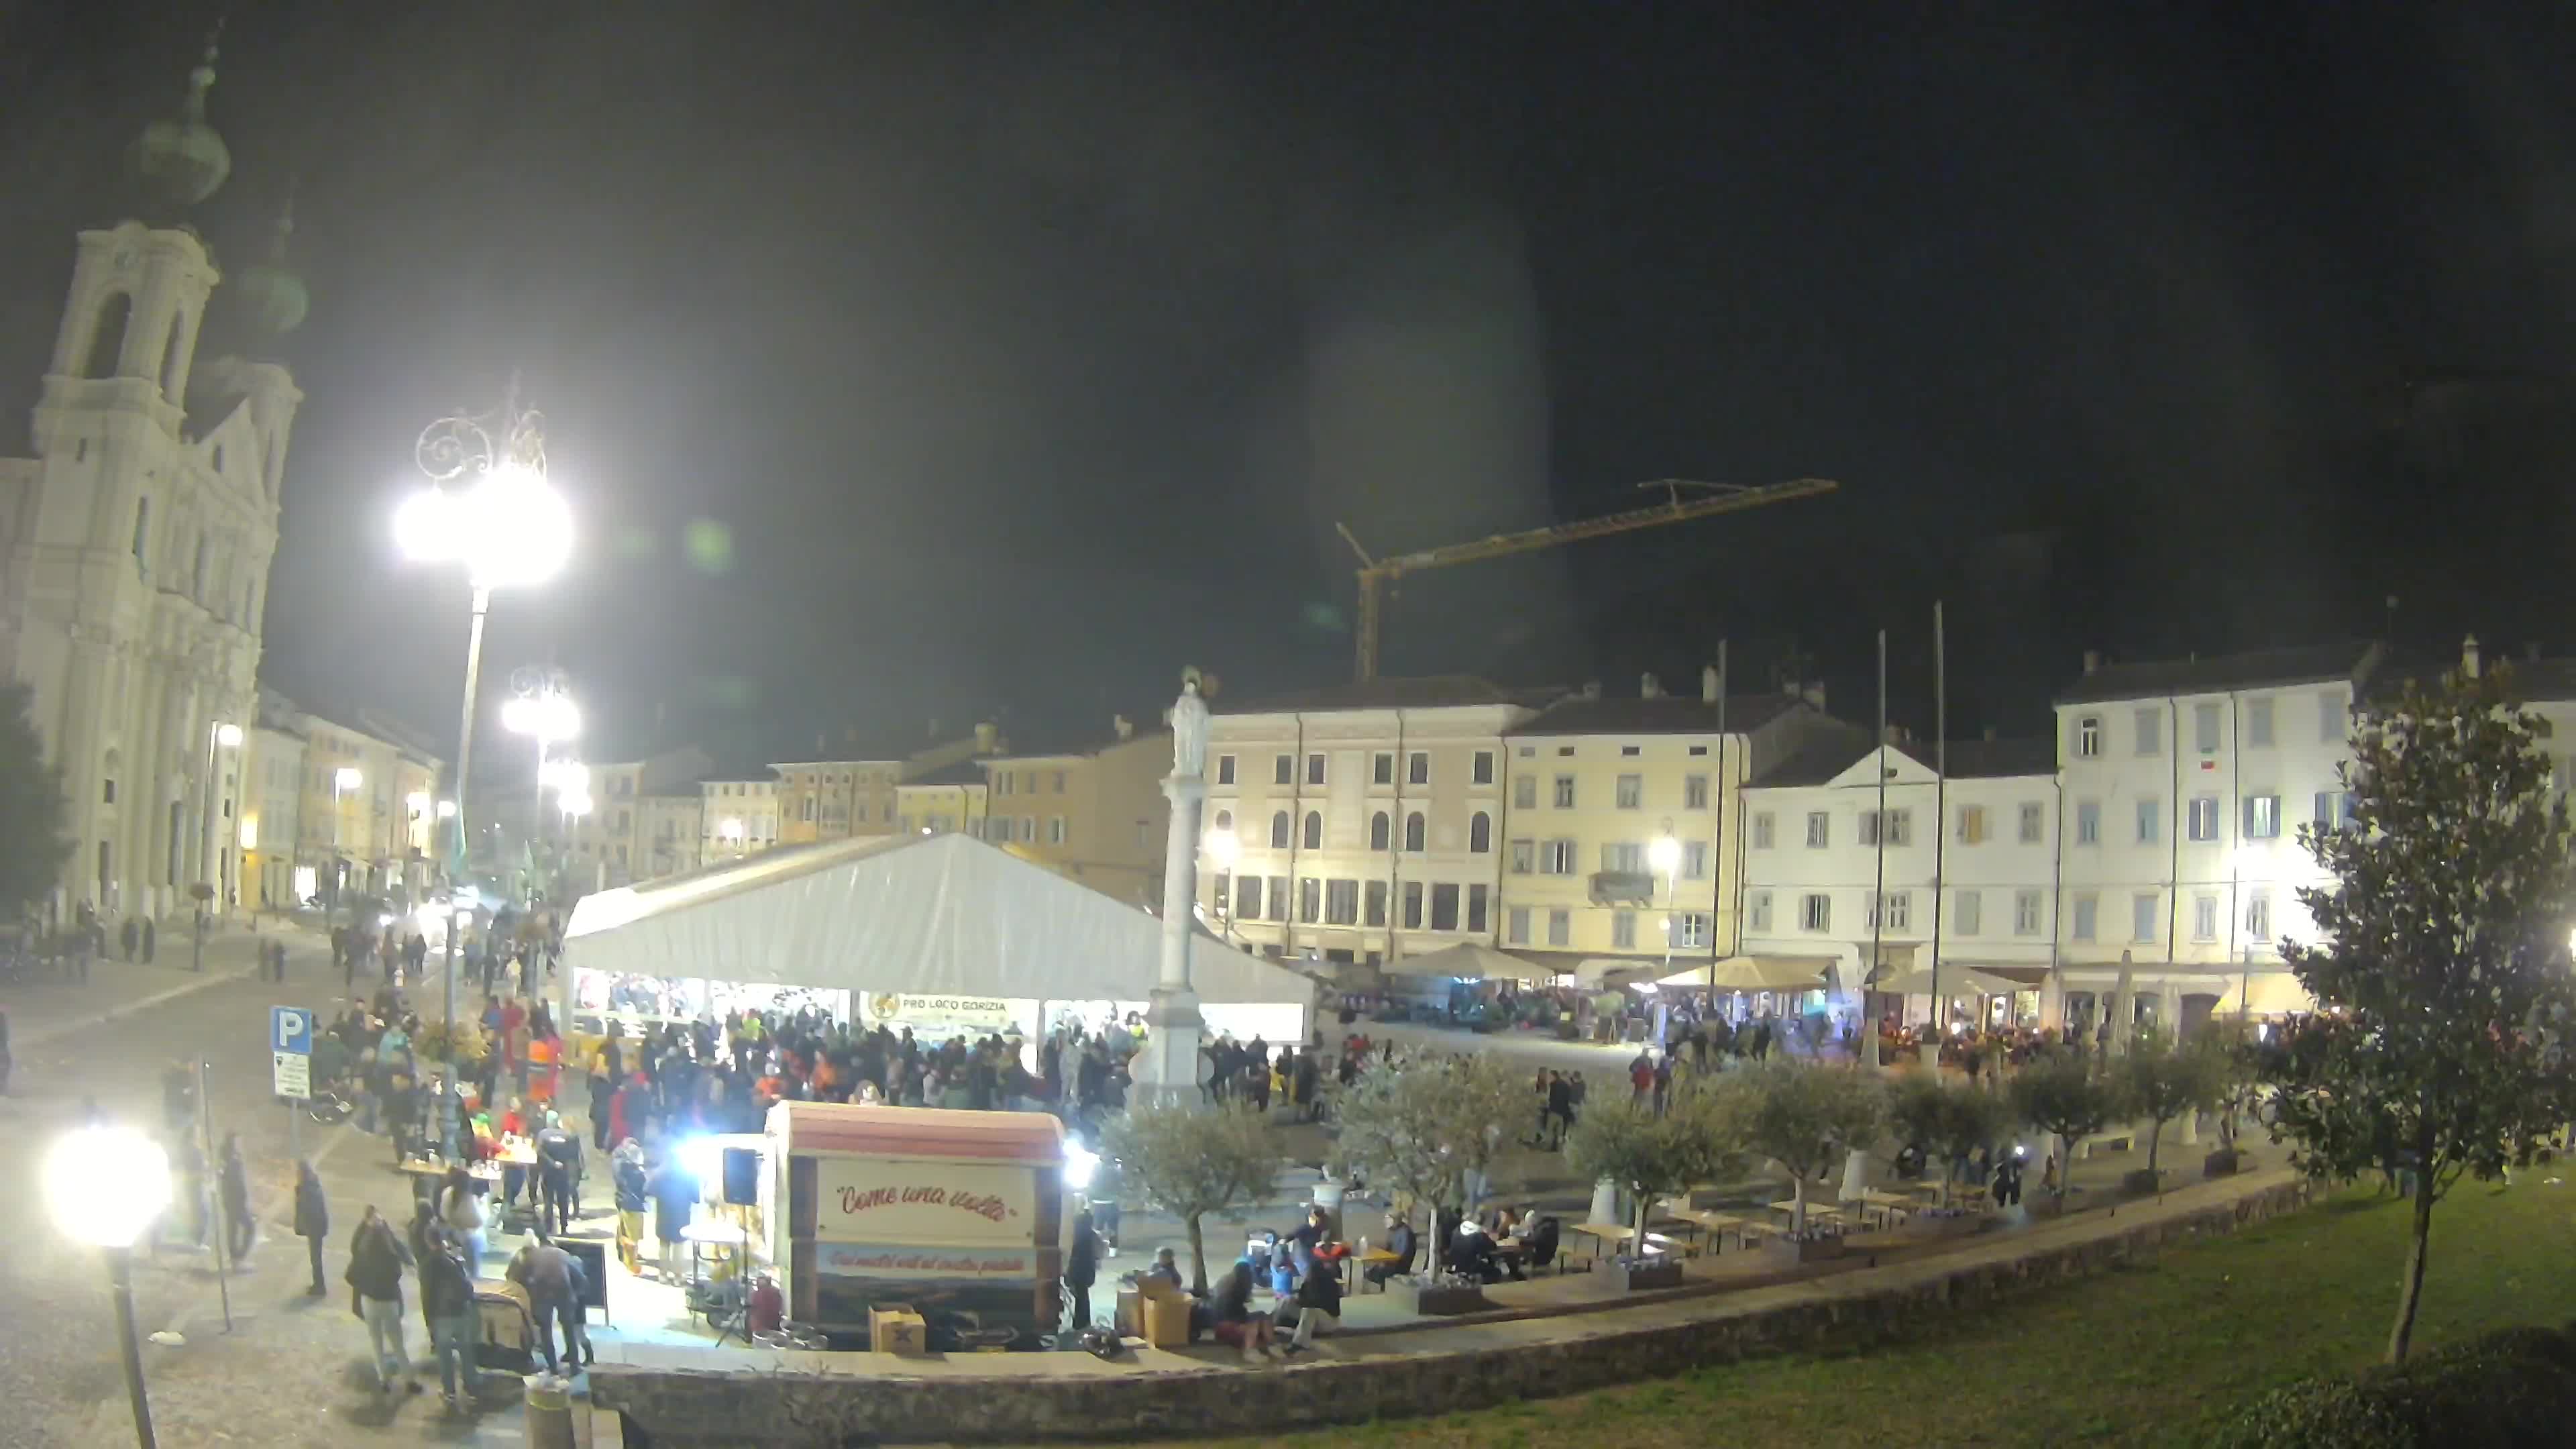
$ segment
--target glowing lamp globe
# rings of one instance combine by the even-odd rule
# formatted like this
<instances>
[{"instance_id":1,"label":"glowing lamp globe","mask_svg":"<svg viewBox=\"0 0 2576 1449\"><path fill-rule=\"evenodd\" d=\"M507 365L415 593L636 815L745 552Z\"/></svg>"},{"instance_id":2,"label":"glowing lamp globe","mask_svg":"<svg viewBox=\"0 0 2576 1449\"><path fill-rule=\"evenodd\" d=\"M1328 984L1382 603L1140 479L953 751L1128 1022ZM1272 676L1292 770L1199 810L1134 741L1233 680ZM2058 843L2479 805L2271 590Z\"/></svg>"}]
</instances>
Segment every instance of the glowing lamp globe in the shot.
<instances>
[{"instance_id":1,"label":"glowing lamp globe","mask_svg":"<svg viewBox=\"0 0 2576 1449\"><path fill-rule=\"evenodd\" d=\"M334 779L336 788L345 792L356 791L362 785L362 773L355 767L341 767L335 772Z\"/></svg>"},{"instance_id":2,"label":"glowing lamp globe","mask_svg":"<svg viewBox=\"0 0 2576 1449\"><path fill-rule=\"evenodd\" d=\"M1239 836L1231 829L1210 830L1205 839L1204 847L1210 860L1220 868L1230 870L1239 860L1241 850Z\"/></svg>"},{"instance_id":3,"label":"glowing lamp globe","mask_svg":"<svg viewBox=\"0 0 2576 1449\"><path fill-rule=\"evenodd\" d=\"M1680 842L1668 835L1659 837L1650 844L1648 854L1650 864L1657 873L1671 874L1679 863L1682 852Z\"/></svg>"},{"instance_id":4,"label":"glowing lamp globe","mask_svg":"<svg viewBox=\"0 0 2576 1449\"><path fill-rule=\"evenodd\" d=\"M550 693L511 699L502 710L503 727L515 733L529 735L546 741L563 741L577 739L580 731L580 713L572 700L564 695Z\"/></svg>"},{"instance_id":5,"label":"glowing lamp globe","mask_svg":"<svg viewBox=\"0 0 2576 1449\"><path fill-rule=\"evenodd\" d=\"M460 489L433 488L411 496L396 513L395 528L398 545L414 562L462 562L477 589L519 587L541 583L559 571L570 556L573 528L569 507L540 472L515 462L504 462Z\"/></svg>"},{"instance_id":6,"label":"glowing lamp globe","mask_svg":"<svg viewBox=\"0 0 2576 1449\"><path fill-rule=\"evenodd\" d=\"M237 748L243 743L244 735L240 726L232 723L223 723L216 726L215 737L218 744L225 749Z\"/></svg>"},{"instance_id":7,"label":"glowing lamp globe","mask_svg":"<svg viewBox=\"0 0 2576 1449\"><path fill-rule=\"evenodd\" d=\"M48 1206L59 1230L80 1243L103 1248L127 1248L169 1206L172 1191L168 1158L163 1148L144 1133L120 1126L91 1126L77 1129L58 1140L47 1155L43 1184Z\"/></svg>"}]
</instances>

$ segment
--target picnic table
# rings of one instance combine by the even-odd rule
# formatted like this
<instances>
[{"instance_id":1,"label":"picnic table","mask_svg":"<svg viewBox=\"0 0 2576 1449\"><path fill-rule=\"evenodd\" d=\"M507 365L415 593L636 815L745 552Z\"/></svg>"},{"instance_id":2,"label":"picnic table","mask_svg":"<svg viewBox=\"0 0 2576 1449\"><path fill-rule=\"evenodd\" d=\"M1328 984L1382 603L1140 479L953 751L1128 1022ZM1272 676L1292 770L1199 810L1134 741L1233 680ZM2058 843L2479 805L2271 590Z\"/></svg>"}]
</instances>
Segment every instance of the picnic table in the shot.
<instances>
[{"instance_id":1,"label":"picnic table","mask_svg":"<svg viewBox=\"0 0 2576 1449\"><path fill-rule=\"evenodd\" d=\"M1851 1204L1856 1204L1864 1227L1871 1210L1877 1211L1883 1224L1888 1223L1896 1213L1912 1213L1924 1205L1906 1196L1875 1189L1864 1189L1856 1199L1846 1200Z\"/></svg>"},{"instance_id":2,"label":"picnic table","mask_svg":"<svg viewBox=\"0 0 2576 1449\"><path fill-rule=\"evenodd\" d=\"M1627 1225L1593 1222L1567 1225L1566 1232L1594 1239L1598 1247L1589 1257L1596 1262L1602 1257L1617 1253L1635 1236L1635 1230ZM1645 1250L1648 1254L1669 1253L1678 1245L1673 1239L1650 1231L1646 1236Z\"/></svg>"},{"instance_id":3,"label":"picnic table","mask_svg":"<svg viewBox=\"0 0 2576 1449\"><path fill-rule=\"evenodd\" d=\"M1808 1223L1841 1224L1845 1217L1837 1207L1810 1200L1805 1207ZM1794 1224L1798 1201L1794 1198L1777 1201L1769 1204L1770 1208L1790 1217Z\"/></svg>"},{"instance_id":4,"label":"picnic table","mask_svg":"<svg viewBox=\"0 0 2576 1449\"><path fill-rule=\"evenodd\" d=\"M1365 1291L1368 1280L1366 1270L1383 1267L1392 1268L1400 1266L1404 1261L1400 1256L1381 1248L1372 1248L1357 1257L1358 1269L1355 1292ZM1386 1291L1382 1280L1379 1285L1379 1291Z\"/></svg>"},{"instance_id":5,"label":"picnic table","mask_svg":"<svg viewBox=\"0 0 2576 1449\"><path fill-rule=\"evenodd\" d=\"M1678 1204L1677 1200L1667 1200L1663 1210L1672 1219L1691 1224L1705 1234L1713 1249L1726 1232L1736 1233L1740 1249L1745 1245L1747 1233L1762 1231L1763 1225L1754 1220L1712 1209L1697 1209Z\"/></svg>"}]
</instances>

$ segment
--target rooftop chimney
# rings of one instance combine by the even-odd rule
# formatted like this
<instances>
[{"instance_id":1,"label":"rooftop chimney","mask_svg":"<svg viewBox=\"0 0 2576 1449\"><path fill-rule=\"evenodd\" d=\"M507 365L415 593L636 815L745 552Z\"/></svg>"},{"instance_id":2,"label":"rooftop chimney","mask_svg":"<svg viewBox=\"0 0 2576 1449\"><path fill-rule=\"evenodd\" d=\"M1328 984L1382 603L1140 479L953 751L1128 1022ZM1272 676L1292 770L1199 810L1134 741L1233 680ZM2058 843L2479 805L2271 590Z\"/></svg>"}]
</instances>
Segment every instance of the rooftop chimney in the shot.
<instances>
[{"instance_id":1,"label":"rooftop chimney","mask_svg":"<svg viewBox=\"0 0 2576 1449\"><path fill-rule=\"evenodd\" d=\"M2464 637L2462 647L2461 670L2464 677L2472 679L2479 677L2481 666L2480 648L2474 633Z\"/></svg>"},{"instance_id":2,"label":"rooftop chimney","mask_svg":"<svg viewBox=\"0 0 2576 1449\"><path fill-rule=\"evenodd\" d=\"M1123 741L1133 738L1135 730L1134 721L1123 714L1113 715L1113 732L1116 739Z\"/></svg>"},{"instance_id":3,"label":"rooftop chimney","mask_svg":"<svg viewBox=\"0 0 2576 1449\"><path fill-rule=\"evenodd\" d=\"M1886 728L1883 743L1887 745L1901 745L1907 742L1908 735L1904 725L1891 723Z\"/></svg>"},{"instance_id":4,"label":"rooftop chimney","mask_svg":"<svg viewBox=\"0 0 2576 1449\"><path fill-rule=\"evenodd\" d=\"M977 754L990 754L996 752L998 739L998 728L994 722L985 721L976 723L974 730L975 746Z\"/></svg>"},{"instance_id":5,"label":"rooftop chimney","mask_svg":"<svg viewBox=\"0 0 2576 1449\"><path fill-rule=\"evenodd\" d=\"M1583 699L1596 701L1601 698L1602 688L1600 681L1595 680L1586 682L1582 687L1580 693Z\"/></svg>"},{"instance_id":6,"label":"rooftop chimney","mask_svg":"<svg viewBox=\"0 0 2576 1449\"><path fill-rule=\"evenodd\" d=\"M2098 670L2102 662L2102 657L2099 651L2087 649L2082 653L2082 665L2083 673L2089 676Z\"/></svg>"},{"instance_id":7,"label":"rooftop chimney","mask_svg":"<svg viewBox=\"0 0 2576 1449\"><path fill-rule=\"evenodd\" d=\"M1720 699L1722 682L1718 669L1713 665L1703 666L1701 674L1701 698L1704 703L1714 704Z\"/></svg>"},{"instance_id":8,"label":"rooftop chimney","mask_svg":"<svg viewBox=\"0 0 2576 1449\"><path fill-rule=\"evenodd\" d=\"M1658 676L1650 671L1641 675L1640 695L1645 699L1655 699L1661 697L1663 693Z\"/></svg>"},{"instance_id":9,"label":"rooftop chimney","mask_svg":"<svg viewBox=\"0 0 2576 1449\"><path fill-rule=\"evenodd\" d=\"M1823 682L1818 681L1801 685L1793 692L1811 707L1820 712L1826 712L1826 689Z\"/></svg>"}]
</instances>

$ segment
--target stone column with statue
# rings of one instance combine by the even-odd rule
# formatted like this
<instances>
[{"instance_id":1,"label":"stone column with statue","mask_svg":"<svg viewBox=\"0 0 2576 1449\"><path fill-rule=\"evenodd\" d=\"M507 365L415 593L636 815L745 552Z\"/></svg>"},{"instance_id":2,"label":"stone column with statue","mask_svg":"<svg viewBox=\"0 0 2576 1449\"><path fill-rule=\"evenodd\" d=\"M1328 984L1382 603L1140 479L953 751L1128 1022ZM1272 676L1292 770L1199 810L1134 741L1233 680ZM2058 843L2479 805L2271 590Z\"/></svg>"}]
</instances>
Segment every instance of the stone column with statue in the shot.
<instances>
[{"instance_id":1,"label":"stone column with statue","mask_svg":"<svg viewBox=\"0 0 2576 1449\"><path fill-rule=\"evenodd\" d=\"M1170 713L1174 752L1173 770L1162 784L1169 803L1158 979L1149 1004L1146 1042L1131 1064L1132 1103L1195 1105L1199 1100L1196 1067L1204 1028L1188 969L1194 916L1196 834L1206 790L1205 771L1209 710L1200 694L1198 671L1185 672L1183 688Z\"/></svg>"}]
</instances>

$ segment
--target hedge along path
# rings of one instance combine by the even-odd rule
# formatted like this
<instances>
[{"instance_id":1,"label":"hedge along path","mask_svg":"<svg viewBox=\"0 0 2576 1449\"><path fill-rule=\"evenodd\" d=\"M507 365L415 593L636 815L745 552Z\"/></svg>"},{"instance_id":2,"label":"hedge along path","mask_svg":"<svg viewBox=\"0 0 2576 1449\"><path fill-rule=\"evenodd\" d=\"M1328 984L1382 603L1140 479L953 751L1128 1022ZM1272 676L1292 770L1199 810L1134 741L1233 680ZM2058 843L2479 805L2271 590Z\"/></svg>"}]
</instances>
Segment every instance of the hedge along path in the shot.
<instances>
[{"instance_id":1,"label":"hedge along path","mask_svg":"<svg viewBox=\"0 0 2576 1449\"><path fill-rule=\"evenodd\" d=\"M1725 1444L1803 1449L1842 1445L2014 1445L2065 1439L2115 1445L2200 1446L2239 1403L2307 1375L2358 1371L2380 1358L2408 1224L2406 1203L2354 1188L2310 1208L1991 1306L1929 1317L1918 1334L1847 1353L1757 1358L1636 1385L1447 1416L1256 1439L1182 1440L1203 1446L1393 1444L1440 1449L1531 1449L1564 1444L1614 1444L1629 1449ZM2436 1271L2425 1283L2418 1342L2429 1348L2513 1323L2563 1324L2576 1300L2576 1170L2552 1166L2518 1174L2511 1189L2471 1184L2447 1201L2436 1226Z\"/></svg>"}]
</instances>

